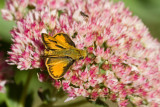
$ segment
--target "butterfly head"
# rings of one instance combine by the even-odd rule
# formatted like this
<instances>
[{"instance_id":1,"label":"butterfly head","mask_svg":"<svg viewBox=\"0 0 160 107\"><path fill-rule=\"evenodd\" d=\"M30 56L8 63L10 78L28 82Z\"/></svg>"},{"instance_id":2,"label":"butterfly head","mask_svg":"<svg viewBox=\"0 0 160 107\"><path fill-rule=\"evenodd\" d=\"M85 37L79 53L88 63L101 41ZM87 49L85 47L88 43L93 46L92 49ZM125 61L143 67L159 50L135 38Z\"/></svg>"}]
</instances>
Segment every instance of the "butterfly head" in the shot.
<instances>
[{"instance_id":1,"label":"butterfly head","mask_svg":"<svg viewBox=\"0 0 160 107\"><path fill-rule=\"evenodd\" d=\"M81 57L78 59L84 59L87 55L87 51L85 50L80 50Z\"/></svg>"}]
</instances>

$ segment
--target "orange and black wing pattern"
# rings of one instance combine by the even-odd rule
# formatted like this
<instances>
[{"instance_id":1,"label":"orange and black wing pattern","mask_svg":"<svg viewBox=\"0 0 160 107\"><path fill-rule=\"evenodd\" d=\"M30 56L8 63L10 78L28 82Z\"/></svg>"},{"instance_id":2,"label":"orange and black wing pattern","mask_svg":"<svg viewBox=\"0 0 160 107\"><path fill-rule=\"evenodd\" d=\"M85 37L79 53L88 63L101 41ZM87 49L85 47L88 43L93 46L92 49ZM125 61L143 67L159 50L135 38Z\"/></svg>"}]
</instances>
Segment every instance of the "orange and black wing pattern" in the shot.
<instances>
[{"instance_id":1,"label":"orange and black wing pattern","mask_svg":"<svg viewBox=\"0 0 160 107\"><path fill-rule=\"evenodd\" d=\"M74 60L70 57L65 56L61 57L54 55L56 56L52 55L48 56L47 52L50 52L47 50L61 50L63 53L63 49L71 49L75 48L75 46L74 42L70 39L68 35L63 33L59 33L53 36L53 37L47 34L43 33L42 34L42 39L46 49L44 52L44 53L46 56L47 57L46 60L45 64L49 73L50 76L55 79L60 79L67 71L74 62L76 60ZM50 57L51 56L53 57Z\"/></svg>"},{"instance_id":2,"label":"orange and black wing pattern","mask_svg":"<svg viewBox=\"0 0 160 107\"><path fill-rule=\"evenodd\" d=\"M46 66L51 77L55 79L60 79L67 71L74 62L75 61L71 58L67 57L54 57L50 58L47 58L46 61Z\"/></svg>"},{"instance_id":3,"label":"orange and black wing pattern","mask_svg":"<svg viewBox=\"0 0 160 107\"><path fill-rule=\"evenodd\" d=\"M59 33L53 36L53 37L47 34L43 33L42 34L42 39L44 44L47 50L48 49L66 49L70 48L75 47L75 46L74 42L70 39L68 35L63 33Z\"/></svg>"}]
</instances>

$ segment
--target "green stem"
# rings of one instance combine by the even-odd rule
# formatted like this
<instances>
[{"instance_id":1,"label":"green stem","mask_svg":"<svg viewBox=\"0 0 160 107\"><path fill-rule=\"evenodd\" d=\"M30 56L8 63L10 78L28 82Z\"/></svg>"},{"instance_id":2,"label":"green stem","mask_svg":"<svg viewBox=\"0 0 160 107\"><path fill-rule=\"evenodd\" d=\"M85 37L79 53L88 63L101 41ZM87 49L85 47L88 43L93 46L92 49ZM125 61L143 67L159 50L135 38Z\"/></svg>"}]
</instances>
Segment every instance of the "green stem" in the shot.
<instances>
[{"instance_id":1,"label":"green stem","mask_svg":"<svg viewBox=\"0 0 160 107\"><path fill-rule=\"evenodd\" d=\"M87 98L88 101L94 104L101 105L104 107L109 107L109 105L103 101L99 98L98 97L96 101L90 101L90 98Z\"/></svg>"},{"instance_id":2,"label":"green stem","mask_svg":"<svg viewBox=\"0 0 160 107\"><path fill-rule=\"evenodd\" d=\"M109 107L109 105L103 101L99 98L98 98L95 103L95 104L102 105L104 107Z\"/></svg>"},{"instance_id":3,"label":"green stem","mask_svg":"<svg viewBox=\"0 0 160 107\"><path fill-rule=\"evenodd\" d=\"M25 103L27 92L29 85L30 82L32 77L33 73L32 71L29 71L29 74L28 74L26 82L23 88L21 96L19 102L19 107L25 107Z\"/></svg>"},{"instance_id":4,"label":"green stem","mask_svg":"<svg viewBox=\"0 0 160 107\"><path fill-rule=\"evenodd\" d=\"M73 107L83 105L86 103L88 103L88 101L86 100L81 100L70 104L60 105L48 106L51 107Z\"/></svg>"}]
</instances>

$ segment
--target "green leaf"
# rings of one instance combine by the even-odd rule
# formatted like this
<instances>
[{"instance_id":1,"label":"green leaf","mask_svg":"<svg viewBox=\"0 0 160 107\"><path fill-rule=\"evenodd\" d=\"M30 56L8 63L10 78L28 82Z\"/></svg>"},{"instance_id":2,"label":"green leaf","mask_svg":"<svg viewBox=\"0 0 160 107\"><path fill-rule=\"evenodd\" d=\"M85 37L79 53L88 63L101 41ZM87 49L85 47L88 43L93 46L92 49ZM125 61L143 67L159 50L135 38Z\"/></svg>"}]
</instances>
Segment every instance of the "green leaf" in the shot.
<instances>
[{"instance_id":1,"label":"green leaf","mask_svg":"<svg viewBox=\"0 0 160 107\"><path fill-rule=\"evenodd\" d=\"M14 83L8 83L7 86L7 91L6 96L7 94L6 101L7 107L18 107L19 106L19 102L21 94L22 94L23 85L21 84L18 85ZM33 99L33 94L31 93L29 93L26 98L26 100L25 107L31 107Z\"/></svg>"},{"instance_id":2,"label":"green leaf","mask_svg":"<svg viewBox=\"0 0 160 107\"><path fill-rule=\"evenodd\" d=\"M6 93L0 93L0 105L2 104L2 105L4 105L3 103L4 103L5 100L6 100ZM1 107L1 106L0 106Z\"/></svg>"}]
</instances>

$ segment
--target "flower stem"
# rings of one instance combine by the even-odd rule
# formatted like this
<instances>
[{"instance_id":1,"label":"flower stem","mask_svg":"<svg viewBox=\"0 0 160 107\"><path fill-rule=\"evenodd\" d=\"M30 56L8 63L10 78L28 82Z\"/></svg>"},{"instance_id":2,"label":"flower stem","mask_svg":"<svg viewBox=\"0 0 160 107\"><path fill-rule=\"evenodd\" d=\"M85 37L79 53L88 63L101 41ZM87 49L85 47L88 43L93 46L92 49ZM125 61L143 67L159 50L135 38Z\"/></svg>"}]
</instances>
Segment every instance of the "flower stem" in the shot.
<instances>
[{"instance_id":1,"label":"flower stem","mask_svg":"<svg viewBox=\"0 0 160 107\"><path fill-rule=\"evenodd\" d=\"M104 107L109 107L109 105L103 101L99 98L98 98L95 103L95 104L102 105Z\"/></svg>"},{"instance_id":2,"label":"flower stem","mask_svg":"<svg viewBox=\"0 0 160 107\"><path fill-rule=\"evenodd\" d=\"M87 98L87 100L91 103L99 105L102 105L104 107L109 107L109 105L103 101L99 98L98 97L96 101L91 101L90 98Z\"/></svg>"},{"instance_id":3,"label":"flower stem","mask_svg":"<svg viewBox=\"0 0 160 107\"><path fill-rule=\"evenodd\" d=\"M54 105L54 107L73 107L83 105L86 103L88 103L88 101L86 100L81 100L73 103L62 105ZM50 105L49 107L51 107Z\"/></svg>"},{"instance_id":4,"label":"flower stem","mask_svg":"<svg viewBox=\"0 0 160 107\"><path fill-rule=\"evenodd\" d=\"M29 85L30 82L32 77L33 73L32 71L29 71L29 73L27 77L27 79L23 88L21 96L19 102L19 107L25 107L25 103L27 92Z\"/></svg>"}]
</instances>

